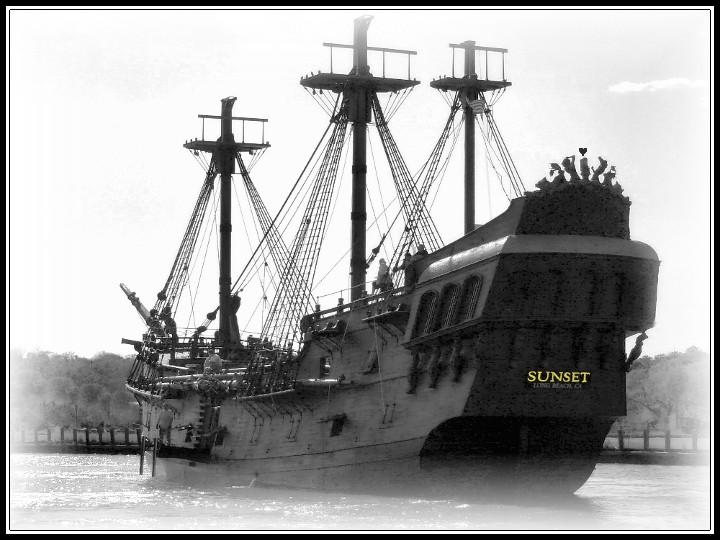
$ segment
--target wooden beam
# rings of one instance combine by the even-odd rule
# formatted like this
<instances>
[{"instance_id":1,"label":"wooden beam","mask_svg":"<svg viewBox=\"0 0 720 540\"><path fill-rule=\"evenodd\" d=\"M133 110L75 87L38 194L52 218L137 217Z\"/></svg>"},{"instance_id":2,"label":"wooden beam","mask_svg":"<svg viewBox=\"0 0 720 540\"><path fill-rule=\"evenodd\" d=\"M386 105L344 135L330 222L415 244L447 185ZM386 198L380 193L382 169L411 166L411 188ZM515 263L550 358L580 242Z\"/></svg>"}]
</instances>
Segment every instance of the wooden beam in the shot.
<instances>
[{"instance_id":1,"label":"wooden beam","mask_svg":"<svg viewBox=\"0 0 720 540\"><path fill-rule=\"evenodd\" d=\"M454 48L459 48L464 49L471 48L477 50L481 50L491 52L496 52L507 53L509 49L502 48L490 47L480 46L474 45L474 46L459 44L449 44L449 47Z\"/></svg>"},{"instance_id":2,"label":"wooden beam","mask_svg":"<svg viewBox=\"0 0 720 540\"><path fill-rule=\"evenodd\" d=\"M233 120L252 121L262 122L266 122L269 120L264 118L241 117L234 117L234 116L230 118ZM213 115L203 115L199 114L197 118L221 119L221 116Z\"/></svg>"},{"instance_id":3,"label":"wooden beam","mask_svg":"<svg viewBox=\"0 0 720 540\"><path fill-rule=\"evenodd\" d=\"M417 51L388 48L380 47L374 47L368 46L367 50L377 51L384 52L405 54L412 55L417 55ZM350 45L331 43L323 43L323 46L335 48L347 48L351 49L355 46Z\"/></svg>"}]
</instances>

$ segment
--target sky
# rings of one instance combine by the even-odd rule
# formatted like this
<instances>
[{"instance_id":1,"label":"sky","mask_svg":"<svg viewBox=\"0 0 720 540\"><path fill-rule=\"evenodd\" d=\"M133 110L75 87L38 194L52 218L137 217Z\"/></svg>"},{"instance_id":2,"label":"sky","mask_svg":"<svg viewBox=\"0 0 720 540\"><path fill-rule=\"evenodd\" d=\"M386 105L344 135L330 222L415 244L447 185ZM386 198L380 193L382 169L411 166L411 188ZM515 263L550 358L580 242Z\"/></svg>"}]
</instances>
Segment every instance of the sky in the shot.
<instances>
[{"instance_id":1,"label":"sky","mask_svg":"<svg viewBox=\"0 0 720 540\"><path fill-rule=\"evenodd\" d=\"M527 188L545 176L549 164L586 146L593 159L600 154L618 169L617 179L631 199L630 236L653 247L661 260L656 321L643 350L650 354L710 346L711 183L710 16L708 10L504 10L301 10L39 10L9 11L9 109L7 184L10 347L92 355L100 351L130 354L133 349L120 343L121 337L138 338L144 325L117 285L124 281L149 306L165 281L205 174L182 144L202 133L197 114L219 114L221 97L237 96L234 115L269 118L265 134L272 146L252 170L252 177L271 214L275 214L327 125L328 117L299 84L301 75L329 69L329 52L322 42L351 43L354 17L374 15L367 39L370 46L418 50L411 60L412 76L421 81L389 124L404 157L413 172L427 157L449 112L444 99L426 83L452 71L449 44L473 39L480 45L507 48L506 74L512 85L494 107L494 115ZM319 278L338 261L337 276L326 278L318 289L323 307L331 307L347 282L347 259L343 254L349 243L349 164L344 162L332 223L318 271ZM433 216L445 242L461 236L462 155L453 156L433 206ZM477 223L482 223L503 211L509 204L478 149ZM196 309L179 326L198 324L216 304L216 250L208 234L210 257L203 279L210 289L196 290ZM375 138L373 168L368 179L371 200L389 202L393 189ZM257 331L268 306L244 300L240 327ZM237 269L246 261L251 245L236 220L232 265ZM406 77L407 63L388 60L388 76ZM351 58L339 51L334 58L334 71L349 70ZM369 54L371 71L380 73L380 56ZM369 232L368 249L378 240L379 229ZM268 282L258 275L255 291ZM241 193L236 217L244 211ZM217 128L207 124L206 139Z\"/></svg>"}]
</instances>

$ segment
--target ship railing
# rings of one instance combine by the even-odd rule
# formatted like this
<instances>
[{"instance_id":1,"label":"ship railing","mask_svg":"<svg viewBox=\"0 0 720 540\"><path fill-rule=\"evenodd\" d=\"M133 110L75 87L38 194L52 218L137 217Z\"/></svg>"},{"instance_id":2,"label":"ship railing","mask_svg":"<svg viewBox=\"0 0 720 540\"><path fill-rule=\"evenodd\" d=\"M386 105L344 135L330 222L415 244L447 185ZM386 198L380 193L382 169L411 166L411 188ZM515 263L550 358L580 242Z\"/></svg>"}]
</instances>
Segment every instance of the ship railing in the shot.
<instances>
[{"instance_id":1,"label":"ship railing","mask_svg":"<svg viewBox=\"0 0 720 540\"><path fill-rule=\"evenodd\" d=\"M318 303L315 312L310 316L315 319L320 319L333 314L339 315L344 313L353 311L360 308L371 307L378 307L384 304L388 304L394 300L405 296L409 289L407 286L402 286L383 291L364 295L357 300L345 303L344 297L338 297L338 304L334 307L321 310ZM349 292L352 289L344 289L318 297L318 299L339 293Z\"/></svg>"},{"instance_id":2,"label":"ship railing","mask_svg":"<svg viewBox=\"0 0 720 540\"><path fill-rule=\"evenodd\" d=\"M204 363L211 354L221 353L221 349L214 340L200 337L157 338L144 344L148 353L136 361L143 363L144 367L133 368L132 374L128 379L128 385L134 389L155 394L160 390L160 384L168 382L190 382L206 377L221 380L231 380L237 383L234 387L243 395L265 393L293 387L296 368L297 353L289 341L284 348L269 341L249 336L237 347L232 349L228 358L222 358L222 370L211 369ZM176 373L169 376L168 371Z\"/></svg>"},{"instance_id":3,"label":"ship railing","mask_svg":"<svg viewBox=\"0 0 720 540\"><path fill-rule=\"evenodd\" d=\"M274 347L270 348L261 347L257 348L247 348L239 352L243 354L232 356L228 359L222 359L224 367L220 370L211 372L214 373L224 375L242 374L248 371L259 367L263 367L269 369L280 363L293 362L297 357L296 352L290 347ZM207 356L190 356L175 359L193 366L196 370L206 372L203 364ZM186 371L189 369L183 366L161 363L158 367L168 370ZM191 364L193 362L199 362L195 365ZM190 373L189 376L194 376L194 373ZM236 349L235 353L239 353Z\"/></svg>"},{"instance_id":4,"label":"ship railing","mask_svg":"<svg viewBox=\"0 0 720 540\"><path fill-rule=\"evenodd\" d=\"M260 395L294 388L296 379L297 365L295 356L279 356L274 360L269 361L261 358L245 367L229 370L211 371L195 374L159 377L153 387L154 391L161 393L174 388L199 389L195 384L203 380L211 379L219 382L223 393L237 397Z\"/></svg>"},{"instance_id":5,"label":"ship railing","mask_svg":"<svg viewBox=\"0 0 720 540\"><path fill-rule=\"evenodd\" d=\"M153 339L145 341L145 347L152 352L165 353L173 351L177 354L188 353L196 353L195 356L203 358L214 353L219 353L222 347L213 338L199 338L183 336L175 338L169 337L156 337ZM257 351L265 351L290 350L292 346L284 347L280 347L267 340L263 341L250 335L241 340L236 348L240 350Z\"/></svg>"}]
</instances>

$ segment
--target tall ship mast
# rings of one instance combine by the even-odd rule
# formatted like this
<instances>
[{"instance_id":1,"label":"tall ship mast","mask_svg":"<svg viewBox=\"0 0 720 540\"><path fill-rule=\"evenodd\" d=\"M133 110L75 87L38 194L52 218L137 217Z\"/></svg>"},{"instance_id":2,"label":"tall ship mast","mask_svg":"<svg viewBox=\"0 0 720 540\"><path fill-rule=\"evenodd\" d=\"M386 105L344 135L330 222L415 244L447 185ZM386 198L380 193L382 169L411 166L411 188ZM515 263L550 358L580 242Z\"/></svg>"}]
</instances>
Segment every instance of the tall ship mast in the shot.
<instances>
[{"instance_id":1,"label":"tall ship mast","mask_svg":"<svg viewBox=\"0 0 720 540\"><path fill-rule=\"evenodd\" d=\"M122 339L138 353L126 384L142 408L143 435L139 467L180 479L217 477L226 481L327 489L376 489L400 484L437 485L439 480L478 489L489 487L574 491L591 475L613 420L626 413L625 379L654 321L659 260L651 247L629 238L629 201L603 157L591 168L585 149L554 164L532 192L526 189L493 117L493 105L510 84L505 78L505 49L477 45L473 40L451 45L452 73L429 83L445 97L450 112L430 153L416 173L412 174L388 125L397 108L418 84L409 71L416 51L368 46L369 16L354 20L353 44L324 43L330 52L330 70L302 76L300 84L326 111L330 121L278 212L272 217L249 173L268 148L264 118L233 116L234 97L221 100L220 115L201 115L204 136L184 144L204 169L205 177L167 280L149 310L125 284L120 285L147 327L140 340ZM345 161L351 162L348 295L324 310L317 295L319 257L326 239ZM432 216L432 202L460 136L464 139L463 237L444 244ZM475 153L478 135L497 164L510 207L484 225L475 224ZM184 301L194 313L199 296L189 284L206 267L202 249L213 229L218 233L218 300L199 324L178 327ZM381 224L370 199L374 222L368 218L368 149L374 127L390 174L378 179L380 191L396 190L395 206L384 205L385 229L370 248L366 233ZM234 214L253 223L257 238L238 268L231 268ZM256 294L262 314L252 313L257 335L249 335L237 321L241 303ZM385 77L385 58L407 56L407 77ZM349 73L334 72L333 51L351 48L354 62ZM220 122L220 138L205 140L205 122ZM382 73L370 73L368 52L382 56ZM248 210L233 214L232 205L242 192ZM490 74L489 58L501 62L500 76ZM455 55L463 60L462 74L455 74ZM378 263L377 278L368 280L368 269ZM635 347L625 352L627 338L635 338Z\"/></svg>"}]
</instances>

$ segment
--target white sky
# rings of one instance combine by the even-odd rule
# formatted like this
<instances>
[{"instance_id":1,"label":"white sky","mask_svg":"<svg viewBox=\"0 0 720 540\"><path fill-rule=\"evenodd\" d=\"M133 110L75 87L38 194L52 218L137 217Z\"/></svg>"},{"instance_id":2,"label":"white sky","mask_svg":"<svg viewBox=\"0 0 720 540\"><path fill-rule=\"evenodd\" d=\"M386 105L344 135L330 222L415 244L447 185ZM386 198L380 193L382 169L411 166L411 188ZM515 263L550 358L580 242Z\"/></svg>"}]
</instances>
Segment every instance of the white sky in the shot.
<instances>
[{"instance_id":1,"label":"white sky","mask_svg":"<svg viewBox=\"0 0 720 540\"><path fill-rule=\"evenodd\" d=\"M132 348L120 344L120 337L138 338L143 324L117 286L125 281L149 307L164 283L204 175L181 143L201 135L197 113L218 114L221 97L238 96L234 114L270 118L266 134L272 146L251 174L273 216L309 156L328 119L297 81L311 71L329 71L329 53L321 42L351 43L354 17L374 14L368 38L369 45L418 50L412 61L413 76L424 83L450 72L450 43L471 39L482 45L508 48L506 75L513 84L494 109L497 121L528 189L545 174L548 164L587 146L590 156L602 155L618 168L618 179L631 199L631 237L650 244L662 258L656 325L644 347L648 354L710 346L710 13L703 11L14 11L9 14L10 165L9 170L11 347L91 354L103 350L129 354ZM436 91L425 84L414 90L390 126L412 171L426 159L447 116L447 106ZM461 235L461 154L457 151L432 212L446 242ZM349 246L349 163L319 277ZM477 223L501 212L507 204L493 179L488 201L484 161L478 158ZM209 257L207 302L198 302L201 314L215 307L216 259ZM235 221L234 267L237 271L249 251L239 221ZM347 265L339 265L338 277L323 284L327 293L347 286ZM393 196L390 180L379 164L385 197ZM340 52L335 58L335 72L350 68ZM391 65L388 74L402 77L407 67ZM371 67L379 75L378 57L370 55ZM334 305L336 295L323 300L323 307ZM369 234L368 251L377 239ZM374 139L376 156L382 150Z\"/></svg>"}]
</instances>

